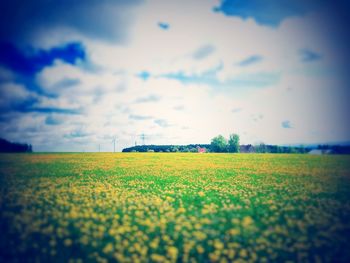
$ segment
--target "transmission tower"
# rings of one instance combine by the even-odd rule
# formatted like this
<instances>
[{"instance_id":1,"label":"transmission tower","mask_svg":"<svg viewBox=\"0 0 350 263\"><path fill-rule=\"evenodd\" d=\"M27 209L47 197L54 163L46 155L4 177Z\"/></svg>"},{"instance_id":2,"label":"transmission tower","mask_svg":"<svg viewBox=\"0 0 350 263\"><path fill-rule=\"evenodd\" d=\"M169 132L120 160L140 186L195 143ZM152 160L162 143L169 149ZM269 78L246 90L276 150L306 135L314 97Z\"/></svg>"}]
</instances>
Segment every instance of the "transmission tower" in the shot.
<instances>
[{"instance_id":1,"label":"transmission tower","mask_svg":"<svg viewBox=\"0 0 350 263\"><path fill-rule=\"evenodd\" d=\"M145 134L141 134L140 138L141 138L143 145L145 145Z\"/></svg>"}]
</instances>

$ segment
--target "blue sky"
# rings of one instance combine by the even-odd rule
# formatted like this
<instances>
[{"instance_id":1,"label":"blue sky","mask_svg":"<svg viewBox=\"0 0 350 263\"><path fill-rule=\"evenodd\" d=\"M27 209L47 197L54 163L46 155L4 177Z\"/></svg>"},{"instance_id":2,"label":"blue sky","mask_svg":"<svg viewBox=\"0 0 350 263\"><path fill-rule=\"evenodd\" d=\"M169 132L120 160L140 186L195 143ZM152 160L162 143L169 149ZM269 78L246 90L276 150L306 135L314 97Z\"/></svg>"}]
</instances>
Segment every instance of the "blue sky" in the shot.
<instances>
[{"instance_id":1,"label":"blue sky","mask_svg":"<svg viewBox=\"0 0 350 263\"><path fill-rule=\"evenodd\" d=\"M349 36L347 13L349 5L344 1L309 0L270 0L266 1L250 0L186 0L177 1L139 0L65 1L55 2L36 0L29 2L17 0L0 4L0 136L8 140L31 143L36 151L97 151L100 145L102 151L113 151L111 139L117 135L117 150L141 142L140 134L145 134L147 144L174 144L207 143L218 134L228 135L233 132L241 135L241 143L298 144L338 142L350 141L350 127L347 115L350 96L348 72L350 57L348 48Z\"/></svg>"},{"instance_id":2,"label":"blue sky","mask_svg":"<svg viewBox=\"0 0 350 263\"><path fill-rule=\"evenodd\" d=\"M214 8L215 11L220 12L228 16L235 16L240 17L245 20L250 18L254 19L257 23L261 25L265 25L275 27L279 26L284 20L290 17L297 16L302 16L308 13L316 10L323 6L325 1L316 1L294 0L282 0L278 1L274 0L267 0L263 1L257 0L251 0L247 1L243 0L222 0L218 6Z\"/></svg>"}]
</instances>

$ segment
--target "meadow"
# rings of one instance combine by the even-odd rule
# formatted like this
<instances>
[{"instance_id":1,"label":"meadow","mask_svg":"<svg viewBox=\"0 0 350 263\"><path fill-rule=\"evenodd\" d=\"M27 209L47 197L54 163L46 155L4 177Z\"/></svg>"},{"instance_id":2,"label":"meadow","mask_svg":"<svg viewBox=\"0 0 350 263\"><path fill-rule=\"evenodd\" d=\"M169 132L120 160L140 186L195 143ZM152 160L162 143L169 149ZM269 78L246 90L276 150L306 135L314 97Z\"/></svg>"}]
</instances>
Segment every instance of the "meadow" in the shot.
<instances>
[{"instance_id":1,"label":"meadow","mask_svg":"<svg viewBox=\"0 0 350 263\"><path fill-rule=\"evenodd\" d=\"M350 262L350 156L317 156L293 154L206 154L184 153L69 153L63 154L1 154L0 162L0 262Z\"/></svg>"}]
</instances>

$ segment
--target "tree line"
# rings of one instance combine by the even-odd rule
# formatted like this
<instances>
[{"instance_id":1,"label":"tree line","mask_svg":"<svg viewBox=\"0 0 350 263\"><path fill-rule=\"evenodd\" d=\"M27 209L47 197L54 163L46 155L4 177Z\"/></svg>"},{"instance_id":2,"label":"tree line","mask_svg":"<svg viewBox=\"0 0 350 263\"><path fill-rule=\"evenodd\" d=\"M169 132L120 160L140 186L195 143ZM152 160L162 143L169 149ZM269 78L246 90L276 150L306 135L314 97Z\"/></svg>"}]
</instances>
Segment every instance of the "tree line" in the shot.
<instances>
[{"instance_id":1,"label":"tree line","mask_svg":"<svg viewBox=\"0 0 350 263\"><path fill-rule=\"evenodd\" d=\"M122 152L197 152L201 149L205 149L205 152L232 152L232 153L240 151L239 138L238 134L231 134L228 141L221 135L218 136L212 139L211 144L201 144L179 145L145 145L135 146L123 149Z\"/></svg>"},{"instance_id":2,"label":"tree line","mask_svg":"<svg viewBox=\"0 0 350 263\"><path fill-rule=\"evenodd\" d=\"M140 145L127 148L123 149L122 152L198 152L198 147L203 148L204 148L208 151L209 147L210 149L210 144L191 144L189 145Z\"/></svg>"},{"instance_id":3,"label":"tree line","mask_svg":"<svg viewBox=\"0 0 350 263\"><path fill-rule=\"evenodd\" d=\"M246 145L240 145L240 138L238 134L231 134L227 140L223 135L219 135L213 138L210 145L211 152L217 152L226 153L224 152L232 153L236 153L240 152L247 153L305 153L310 152L311 148L301 146L297 147L285 146L271 145L267 145L263 143L254 146L250 144Z\"/></svg>"},{"instance_id":4,"label":"tree line","mask_svg":"<svg viewBox=\"0 0 350 263\"><path fill-rule=\"evenodd\" d=\"M4 139L0 138L0 152L6 153L23 152L32 152L32 145L23 143L20 143L10 142Z\"/></svg>"},{"instance_id":5,"label":"tree line","mask_svg":"<svg viewBox=\"0 0 350 263\"><path fill-rule=\"evenodd\" d=\"M212 139L210 144L201 144L179 145L143 145L135 146L123 149L123 152L198 152L200 148L205 150L205 152L226 153L236 153L240 152L245 153L297 153L301 154L310 152L313 149L331 149L332 153L339 154L350 154L350 146L340 146L320 145L316 147L306 147L302 145L298 146L286 146L272 145L261 143L257 145L245 144L247 145L240 145L240 139L239 135L232 133L227 140L223 135L219 135L213 138Z\"/></svg>"}]
</instances>

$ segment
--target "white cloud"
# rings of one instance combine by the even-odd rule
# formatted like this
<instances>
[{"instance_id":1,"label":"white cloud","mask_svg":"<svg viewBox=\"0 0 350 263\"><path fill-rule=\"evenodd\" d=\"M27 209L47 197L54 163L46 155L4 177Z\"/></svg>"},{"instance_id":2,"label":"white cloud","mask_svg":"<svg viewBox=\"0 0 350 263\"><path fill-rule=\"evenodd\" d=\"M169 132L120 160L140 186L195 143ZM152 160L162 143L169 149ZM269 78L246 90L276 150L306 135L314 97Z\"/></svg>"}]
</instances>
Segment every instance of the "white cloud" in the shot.
<instances>
[{"instance_id":1,"label":"white cloud","mask_svg":"<svg viewBox=\"0 0 350 263\"><path fill-rule=\"evenodd\" d=\"M344 140L348 140L348 127L340 125L347 122L343 105L345 84L337 78L336 56L330 41L324 39L317 23L320 14L310 14L304 17L286 19L278 28L260 26L253 19L243 20L213 12L214 1L185 1L148 1L134 10L135 19L129 33L129 42L125 45L101 42L94 39L78 36L83 41L90 59L102 69L98 73L56 61L53 66L44 69L36 78L47 93L59 95L57 98L39 98L38 107L82 108L81 114L66 115L58 130L52 125L43 127L38 136L49 135L63 141L60 149L68 150L74 145L75 149L96 150L99 143L107 146L101 150L112 150L108 146L113 135L118 135L118 150L139 140L139 134L146 133L148 143L161 144L209 143L211 138L219 134L227 136L233 132L240 133L242 143L253 143L263 141L267 143L301 143ZM223 66L216 74L219 83L243 76L252 78L260 74L276 74L280 76L278 83L274 82L265 87L257 86L245 90L234 85L223 88L207 83L195 83L185 84L175 80L158 77L163 74L184 72L187 76L203 74L219 66ZM321 59L306 65L300 59L299 52L303 47L323 55ZM238 63L254 55L262 56L262 61L242 68ZM203 46L212 47L209 55L194 60L193 55ZM58 90L57 85L66 79L77 80L75 84ZM146 81L136 76L143 71L150 72L151 76ZM161 21L170 24L169 30L161 30L157 24ZM293 124L291 129L284 129L280 124L286 120ZM63 137L68 134L78 135L82 128L87 136ZM44 122L45 118L36 117L36 126L39 119ZM76 39L78 35L71 35L72 39ZM42 149L48 147L42 142Z\"/></svg>"},{"instance_id":2,"label":"white cloud","mask_svg":"<svg viewBox=\"0 0 350 263\"><path fill-rule=\"evenodd\" d=\"M35 96L35 94L28 91L23 85L17 84L10 82L9 82L2 85L1 86L1 96L0 100L1 102L0 104L3 106L10 103L15 102L21 102L31 96Z\"/></svg>"}]
</instances>

